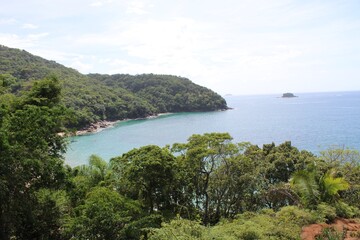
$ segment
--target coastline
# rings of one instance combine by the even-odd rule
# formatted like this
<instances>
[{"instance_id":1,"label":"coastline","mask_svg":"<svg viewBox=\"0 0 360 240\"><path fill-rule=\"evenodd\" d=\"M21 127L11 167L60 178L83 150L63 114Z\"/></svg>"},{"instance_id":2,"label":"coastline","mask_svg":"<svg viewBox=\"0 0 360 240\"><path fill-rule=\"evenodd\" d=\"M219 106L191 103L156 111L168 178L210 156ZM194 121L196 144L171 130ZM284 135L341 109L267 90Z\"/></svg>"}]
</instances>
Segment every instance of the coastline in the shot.
<instances>
[{"instance_id":1,"label":"coastline","mask_svg":"<svg viewBox=\"0 0 360 240\"><path fill-rule=\"evenodd\" d=\"M118 123L133 120L152 119L157 118L161 116L173 114L174 113L168 112L164 113L160 113L141 118L129 119L125 119L113 121L109 121L105 120L99 121L95 123L90 124L89 126L77 131L72 135L70 136L80 136L90 134L94 134L102 131L109 128L113 127Z\"/></svg>"},{"instance_id":2,"label":"coastline","mask_svg":"<svg viewBox=\"0 0 360 240\"><path fill-rule=\"evenodd\" d=\"M90 126L87 127L80 130L77 130L74 135L75 136L79 136L89 134L97 133L105 129L112 127L117 123L124 120L111 121L103 120L95 123L91 123Z\"/></svg>"},{"instance_id":3,"label":"coastline","mask_svg":"<svg viewBox=\"0 0 360 240\"><path fill-rule=\"evenodd\" d=\"M113 127L118 123L133 120L138 120L153 119L166 115L175 114L172 112L166 112L164 113L160 113L152 115L147 116L147 117L131 119L131 118L119 120L112 121L104 120L93 123L92 123L88 126L76 131L71 133L67 133L63 132L58 133L59 136L64 137L79 136L93 134L98 133L106 129ZM232 110L233 108L228 107L227 109L222 109L216 111L221 111Z\"/></svg>"}]
</instances>

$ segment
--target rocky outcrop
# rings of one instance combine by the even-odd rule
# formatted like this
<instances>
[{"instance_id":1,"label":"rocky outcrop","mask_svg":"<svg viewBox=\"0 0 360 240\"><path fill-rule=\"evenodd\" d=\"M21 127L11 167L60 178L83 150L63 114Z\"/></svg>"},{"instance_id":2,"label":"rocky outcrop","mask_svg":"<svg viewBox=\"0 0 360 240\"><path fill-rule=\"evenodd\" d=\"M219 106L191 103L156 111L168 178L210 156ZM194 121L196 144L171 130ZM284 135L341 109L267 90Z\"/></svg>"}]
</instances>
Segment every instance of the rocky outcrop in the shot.
<instances>
[{"instance_id":1,"label":"rocky outcrop","mask_svg":"<svg viewBox=\"0 0 360 240\"><path fill-rule=\"evenodd\" d=\"M100 131L104 129L112 126L119 121L115 121L115 122L103 120L95 123L90 124L89 127L86 128L78 131L76 131L76 135L82 135L91 133L95 133Z\"/></svg>"},{"instance_id":2,"label":"rocky outcrop","mask_svg":"<svg viewBox=\"0 0 360 240\"><path fill-rule=\"evenodd\" d=\"M298 97L296 96L292 93L283 93L282 98L289 98Z\"/></svg>"}]
</instances>

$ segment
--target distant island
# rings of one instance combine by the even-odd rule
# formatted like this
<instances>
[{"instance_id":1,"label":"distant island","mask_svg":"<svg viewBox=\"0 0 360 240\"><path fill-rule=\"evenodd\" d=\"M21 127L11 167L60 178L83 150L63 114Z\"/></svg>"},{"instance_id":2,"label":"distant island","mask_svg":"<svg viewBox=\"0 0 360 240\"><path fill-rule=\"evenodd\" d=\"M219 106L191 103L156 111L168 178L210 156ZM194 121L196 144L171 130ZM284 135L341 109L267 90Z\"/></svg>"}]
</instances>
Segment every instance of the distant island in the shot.
<instances>
[{"instance_id":1,"label":"distant island","mask_svg":"<svg viewBox=\"0 0 360 240\"><path fill-rule=\"evenodd\" d=\"M296 96L292 93L283 93L282 98L290 98L299 97L297 96Z\"/></svg>"}]
</instances>

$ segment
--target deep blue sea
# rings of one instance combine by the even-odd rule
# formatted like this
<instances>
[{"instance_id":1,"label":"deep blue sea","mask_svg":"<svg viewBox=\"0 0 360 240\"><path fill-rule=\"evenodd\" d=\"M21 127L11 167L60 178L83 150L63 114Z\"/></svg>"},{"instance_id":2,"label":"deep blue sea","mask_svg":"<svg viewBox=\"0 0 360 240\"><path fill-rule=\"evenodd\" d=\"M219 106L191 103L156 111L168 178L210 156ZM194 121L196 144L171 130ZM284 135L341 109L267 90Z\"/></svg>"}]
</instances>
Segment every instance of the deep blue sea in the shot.
<instances>
[{"instance_id":1,"label":"deep blue sea","mask_svg":"<svg viewBox=\"0 0 360 240\"><path fill-rule=\"evenodd\" d=\"M95 134L73 137L69 139L70 143L65 158L67 164L74 166L87 163L90 154L96 154L107 161L112 157L118 156L134 148L151 144L163 146L177 142L186 142L189 136L209 132L229 132L236 142L249 142L260 145L273 142L279 144L285 141L291 141L293 146L310 151L316 154L334 145L360 150L360 92L334 92L330 93L308 93L298 94L298 98L281 98L277 95L235 96L225 96L228 104L233 110L218 112L192 113L185 113L164 115L157 118L142 120L134 120L119 122L116 126Z\"/></svg>"}]
</instances>

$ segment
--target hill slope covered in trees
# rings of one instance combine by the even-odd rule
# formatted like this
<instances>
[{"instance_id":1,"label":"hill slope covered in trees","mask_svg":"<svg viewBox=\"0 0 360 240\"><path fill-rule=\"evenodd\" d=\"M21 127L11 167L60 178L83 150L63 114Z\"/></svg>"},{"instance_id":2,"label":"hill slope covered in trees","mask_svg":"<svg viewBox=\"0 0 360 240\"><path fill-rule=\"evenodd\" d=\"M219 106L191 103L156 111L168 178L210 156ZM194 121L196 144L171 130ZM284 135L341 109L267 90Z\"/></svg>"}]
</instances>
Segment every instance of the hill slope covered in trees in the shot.
<instances>
[{"instance_id":1,"label":"hill slope covered in trees","mask_svg":"<svg viewBox=\"0 0 360 240\"><path fill-rule=\"evenodd\" d=\"M12 99L12 94L21 95L22 90L29 88L35 80L43 79L49 76L56 76L60 81L62 89L61 99L65 106L73 111L75 121L69 126L78 128L102 120L119 120L127 118L142 118L164 112L179 112L210 111L227 109L226 101L221 96L206 88L197 85L185 78L168 75L145 74L132 76L126 74L108 75L94 74L84 75L75 70L31 54L23 50L9 48L0 45L0 92L3 98Z\"/></svg>"}]
</instances>

